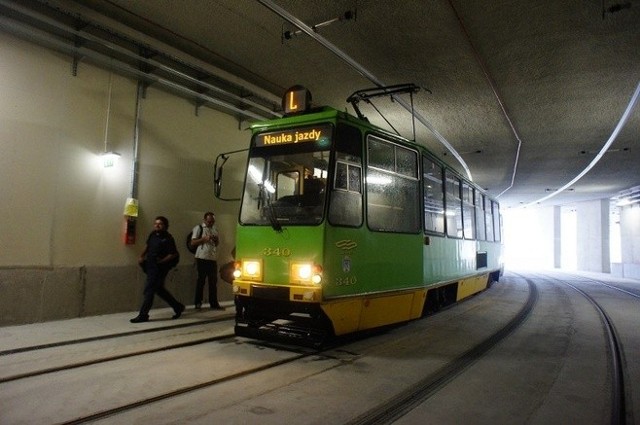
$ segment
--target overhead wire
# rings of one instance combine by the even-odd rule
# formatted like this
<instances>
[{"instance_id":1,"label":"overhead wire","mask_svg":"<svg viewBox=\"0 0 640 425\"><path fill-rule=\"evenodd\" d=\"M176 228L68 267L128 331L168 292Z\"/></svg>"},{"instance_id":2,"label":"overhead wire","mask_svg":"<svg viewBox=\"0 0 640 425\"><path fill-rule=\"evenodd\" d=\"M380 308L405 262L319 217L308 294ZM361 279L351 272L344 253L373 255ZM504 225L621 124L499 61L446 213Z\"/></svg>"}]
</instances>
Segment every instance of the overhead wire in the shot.
<instances>
[{"instance_id":1,"label":"overhead wire","mask_svg":"<svg viewBox=\"0 0 640 425\"><path fill-rule=\"evenodd\" d=\"M313 30L312 28L271 0L257 0L263 5L290 23L295 26L333 53L367 79L379 87L385 87L384 83L368 70L333 44ZM468 166L460 155L446 139L446 138L437 131L429 121L417 112L413 111L410 105L403 99L399 97L393 96L394 100L408 111L413 113L415 118L434 134L434 135L452 154L458 161L464 169L469 180L472 180L472 175Z\"/></svg>"},{"instance_id":2,"label":"overhead wire","mask_svg":"<svg viewBox=\"0 0 640 425\"><path fill-rule=\"evenodd\" d=\"M638 97L640 96L640 80L624 112L609 138L594 158L584 170L573 179L564 185L548 195L544 197L521 206L525 207L540 203L557 195L572 185L579 180L593 168L600 160L615 140L627 121L638 101Z\"/></svg>"},{"instance_id":3,"label":"overhead wire","mask_svg":"<svg viewBox=\"0 0 640 425\"><path fill-rule=\"evenodd\" d=\"M510 116L499 92L495 81L489 72L484 61L478 52L469 34L465 25L452 0L448 1L459 23L463 33L471 48L475 58L479 65L495 97L504 117L506 120L514 136L517 141L517 145L514 162L510 185L495 197L498 198L514 186L522 144L522 140L510 117Z\"/></svg>"}]
</instances>

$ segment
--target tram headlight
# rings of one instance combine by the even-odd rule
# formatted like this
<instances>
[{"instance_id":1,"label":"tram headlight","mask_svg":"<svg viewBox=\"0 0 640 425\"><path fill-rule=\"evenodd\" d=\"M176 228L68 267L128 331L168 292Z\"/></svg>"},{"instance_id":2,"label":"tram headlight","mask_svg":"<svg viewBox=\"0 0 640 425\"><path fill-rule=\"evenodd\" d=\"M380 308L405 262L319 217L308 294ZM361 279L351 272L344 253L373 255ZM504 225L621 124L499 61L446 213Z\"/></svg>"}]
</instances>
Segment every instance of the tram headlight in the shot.
<instances>
[{"instance_id":1,"label":"tram headlight","mask_svg":"<svg viewBox=\"0 0 640 425\"><path fill-rule=\"evenodd\" d=\"M311 276L312 270L312 266L309 264L302 264L297 267L297 275L300 280L309 280Z\"/></svg>"},{"instance_id":2,"label":"tram headlight","mask_svg":"<svg viewBox=\"0 0 640 425\"><path fill-rule=\"evenodd\" d=\"M292 262L290 269L290 283L299 284L320 284L322 281L322 267L309 262Z\"/></svg>"},{"instance_id":3,"label":"tram headlight","mask_svg":"<svg viewBox=\"0 0 640 425\"><path fill-rule=\"evenodd\" d=\"M242 278L250 280L258 281L262 281L262 263L258 260L242 260L239 264L234 272L234 278Z\"/></svg>"}]
</instances>

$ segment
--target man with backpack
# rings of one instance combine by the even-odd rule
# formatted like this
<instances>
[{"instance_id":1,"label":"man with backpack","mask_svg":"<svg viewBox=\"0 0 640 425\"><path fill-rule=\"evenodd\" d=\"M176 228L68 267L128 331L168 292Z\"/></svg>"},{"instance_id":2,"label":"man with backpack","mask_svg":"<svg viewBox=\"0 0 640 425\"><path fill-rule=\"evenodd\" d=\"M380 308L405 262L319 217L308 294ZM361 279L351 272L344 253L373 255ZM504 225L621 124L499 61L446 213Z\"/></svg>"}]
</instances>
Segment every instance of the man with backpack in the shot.
<instances>
[{"instance_id":1,"label":"man with backpack","mask_svg":"<svg viewBox=\"0 0 640 425\"><path fill-rule=\"evenodd\" d=\"M204 220L202 224L195 227L191 234L191 247L195 248L195 256L198 275L196 287L194 304L196 309L200 309L202 305L205 280L207 280L209 285L209 301L211 309L218 310L224 310L224 307L220 306L217 296L217 247L219 243L218 232L215 226L215 216L213 212L206 212L204 215Z\"/></svg>"}]
</instances>

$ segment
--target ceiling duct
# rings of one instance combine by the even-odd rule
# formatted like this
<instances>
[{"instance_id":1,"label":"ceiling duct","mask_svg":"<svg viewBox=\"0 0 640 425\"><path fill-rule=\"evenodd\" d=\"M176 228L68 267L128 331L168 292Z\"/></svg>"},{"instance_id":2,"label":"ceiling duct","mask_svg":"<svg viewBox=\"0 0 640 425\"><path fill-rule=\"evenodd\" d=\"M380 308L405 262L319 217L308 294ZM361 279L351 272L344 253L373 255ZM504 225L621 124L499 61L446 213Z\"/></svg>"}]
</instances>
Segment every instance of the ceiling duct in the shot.
<instances>
[{"instance_id":1,"label":"ceiling duct","mask_svg":"<svg viewBox=\"0 0 640 425\"><path fill-rule=\"evenodd\" d=\"M253 91L199 66L187 62L148 44L116 31L77 13L73 13L38 2L20 3L4 0L0 0L0 29L24 39L70 55L73 62L73 72L75 76L79 61L86 60L120 74L140 80L147 86L154 84L194 103L197 111L200 106L206 106L237 117L239 121L270 119L280 117L279 102L267 99Z\"/></svg>"}]
</instances>

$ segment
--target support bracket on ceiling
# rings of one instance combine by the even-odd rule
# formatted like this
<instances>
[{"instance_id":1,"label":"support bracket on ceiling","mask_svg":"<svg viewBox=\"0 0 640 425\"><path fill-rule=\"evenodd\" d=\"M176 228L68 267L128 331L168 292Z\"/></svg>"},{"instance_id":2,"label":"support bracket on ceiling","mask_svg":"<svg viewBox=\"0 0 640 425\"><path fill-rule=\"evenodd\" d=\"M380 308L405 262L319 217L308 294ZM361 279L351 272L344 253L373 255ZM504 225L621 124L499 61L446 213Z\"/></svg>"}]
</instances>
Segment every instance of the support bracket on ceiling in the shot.
<instances>
[{"instance_id":1,"label":"support bracket on ceiling","mask_svg":"<svg viewBox=\"0 0 640 425\"><path fill-rule=\"evenodd\" d=\"M336 22L343 21L356 20L357 12L357 8L353 10L348 10L341 15L335 18L330 19L326 21L311 26L311 28L314 32L318 32L319 28L324 27ZM285 30L284 24L282 28L281 41L283 44L285 40L290 40L295 37L303 34L303 30Z\"/></svg>"}]
</instances>

